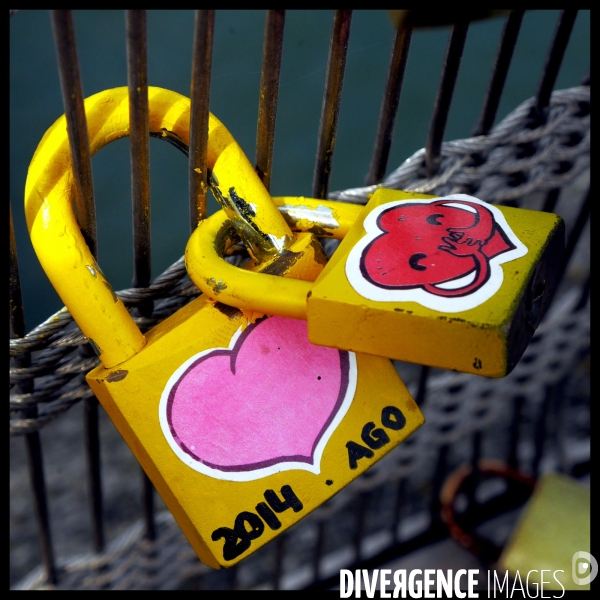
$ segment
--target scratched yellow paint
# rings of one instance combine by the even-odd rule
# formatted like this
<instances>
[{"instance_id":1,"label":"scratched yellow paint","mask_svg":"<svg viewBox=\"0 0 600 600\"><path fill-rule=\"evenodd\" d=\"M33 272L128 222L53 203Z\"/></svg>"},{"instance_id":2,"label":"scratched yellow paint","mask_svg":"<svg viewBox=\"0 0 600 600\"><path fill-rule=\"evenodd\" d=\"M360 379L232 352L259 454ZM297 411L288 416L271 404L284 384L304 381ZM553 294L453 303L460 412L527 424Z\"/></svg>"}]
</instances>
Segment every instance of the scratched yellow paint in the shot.
<instances>
[{"instance_id":1,"label":"scratched yellow paint","mask_svg":"<svg viewBox=\"0 0 600 600\"><path fill-rule=\"evenodd\" d=\"M313 287L307 303L307 315L310 341L316 344L375 354L405 361L494 377L504 376L507 371L508 330L521 297L545 247L562 223L559 217L553 214L498 206L515 234L528 250L525 256L503 264L504 279L501 287L492 298L472 309L448 314L444 314L415 302L376 302L359 295L348 281L344 268L349 253L366 233L362 224L367 214L380 205L401 199L427 199L431 196L382 189L374 195L353 227L344 239Z\"/></svg>"},{"instance_id":2,"label":"scratched yellow paint","mask_svg":"<svg viewBox=\"0 0 600 600\"><path fill-rule=\"evenodd\" d=\"M286 470L251 481L229 481L202 474L183 463L169 445L159 422L159 405L162 392L173 374L179 367L204 350L229 347L232 336L264 314L235 311L202 296L177 312L146 334L147 344L137 355L112 368L98 367L87 375L87 381L154 484L201 560L215 569L232 566L277 536L338 492L405 439L424 423L423 416L389 360L363 354L356 354L356 390L348 411L327 442L321 458L319 474L299 469ZM228 561L224 555L224 539L213 539L213 533L223 527L232 529L239 514L256 513L256 506L265 500L265 492L273 489L281 498L281 489L289 485L303 506L298 512L288 509L276 515L282 526L275 530L266 525L261 535L251 540L250 547ZM370 424L382 430L382 411L391 407L399 409L407 422L398 430L385 428L389 441L380 448L371 450L373 456L360 458L352 469L347 445L350 441L364 446L363 429ZM282 273L286 277L315 279L324 265L314 248L311 234L300 234L290 250L298 255L299 259ZM220 221L230 230L224 215L217 215ZM257 268L268 269L264 264Z\"/></svg>"},{"instance_id":3,"label":"scratched yellow paint","mask_svg":"<svg viewBox=\"0 0 600 600\"><path fill-rule=\"evenodd\" d=\"M232 566L278 535L327 500L415 431L425 420L389 360L362 354L348 360L354 379L341 405L337 402L320 448L321 455L311 470L295 467L292 460L284 470L276 465L248 480L233 480L230 476L191 467L174 449L161 418L165 394L186 364L205 351L229 349L239 331L257 331L262 319L264 312L236 310L219 302L219 294L231 293L221 276L203 278L215 301L203 296L184 307L143 336L121 301L117 299L86 245L73 212L73 185L64 117L52 126L38 147L28 174L25 198L27 220L35 250L49 278L88 339L98 350L102 364L87 375L86 379L166 503L202 561L214 568ZM256 270L265 271L264 277L285 281L294 277L299 284L314 280L326 264L322 249L310 232L294 237L244 155L222 124L211 115L209 126L209 163L224 190L234 184L239 194L255 200L257 209L256 222L277 239L287 239L280 257L236 272L257 275ZM85 102L92 154L110 141L129 134L129 117L126 87L89 97ZM150 130L189 142L189 100L165 89L149 88ZM234 229L221 211L210 220L218 225L210 247L222 254ZM227 420L227 406L219 406L216 415L205 413L201 416ZM236 521L252 518L254 530L236 529ZM227 537L222 532L234 532L234 552L226 552ZM284 386L288 372L281 372L283 400L295 390ZM288 370L302 373L305 365L302 358ZM263 372L259 369L253 376L259 381ZM193 391L202 399L202 387ZM248 545L237 544L236 535ZM294 423L296 432L305 424ZM297 500L292 507L289 493ZM258 414L268 422L269 414ZM295 415L291 405L290 420Z\"/></svg>"},{"instance_id":4,"label":"scratched yellow paint","mask_svg":"<svg viewBox=\"0 0 600 600\"><path fill-rule=\"evenodd\" d=\"M219 295L220 300L235 306L308 321L309 339L315 344L377 355L432 366L493 377L505 376L518 360L533 332L524 323L523 299L536 279L536 271L542 264L547 276L542 278L549 290L555 284L564 242L564 225L558 215L499 206L493 209L500 212L525 254L501 264L502 284L490 298L471 308L451 312L426 306L414 301L372 301L356 291L348 279L346 265L350 253L365 236L364 220L374 210L391 202L432 199L427 195L382 189L374 194L366 207L309 198L279 197L274 200L294 230L316 231L321 236L343 240L315 283L275 277L261 273L245 272L225 262L213 243L224 223L224 216L217 214L201 223L188 242L186 257L189 275L198 287L210 295L211 291L206 278L222 278L228 285Z\"/></svg>"},{"instance_id":5,"label":"scratched yellow paint","mask_svg":"<svg viewBox=\"0 0 600 600\"><path fill-rule=\"evenodd\" d=\"M115 301L112 289L84 242L72 208L73 178L65 116L61 116L49 129L39 143L28 170L25 193L25 214L33 246L48 277L86 336L98 345L104 364L115 365L139 351L145 342L119 299ZM254 220L262 231L267 231L285 247L291 242L290 231L244 153L224 125L212 113L209 117L208 167L212 169L224 191L234 186L240 196L252 198L257 212ZM84 101L91 155L112 141L129 135L129 115L128 88L120 87L95 94ZM155 87L148 87L149 131L189 144L190 100L175 92Z\"/></svg>"},{"instance_id":6,"label":"scratched yellow paint","mask_svg":"<svg viewBox=\"0 0 600 600\"><path fill-rule=\"evenodd\" d=\"M192 356L207 348L228 346L230 338L244 322L244 316L232 318L217 309L202 296L149 332L147 345L139 354L113 369L97 368L88 375L87 381L151 479L201 560L213 568L232 566L268 542L330 498L411 434L424 422L424 418L389 360L363 354L357 355L357 387L355 397L348 412L327 443L321 461L321 470L318 475L304 470L283 471L254 481L226 481L209 477L188 467L177 457L169 446L159 424L158 407L161 392L174 370ZM212 532L221 527L233 528L236 516L244 511L254 512L257 504L265 501L264 492L272 488L281 497L280 489L289 484L302 503L303 509L296 513L289 509L277 515L283 526L276 532L265 525L263 535L252 541L249 549L233 560L227 562L223 556L223 540L212 541ZM388 406L398 407L406 417L406 424L400 431L386 430L391 442L374 451L374 457L360 459L355 470L350 469L346 445L350 440L362 445L361 432L366 423L373 422L380 428L382 409ZM126 377L110 384L110 375L127 370Z\"/></svg>"}]
</instances>

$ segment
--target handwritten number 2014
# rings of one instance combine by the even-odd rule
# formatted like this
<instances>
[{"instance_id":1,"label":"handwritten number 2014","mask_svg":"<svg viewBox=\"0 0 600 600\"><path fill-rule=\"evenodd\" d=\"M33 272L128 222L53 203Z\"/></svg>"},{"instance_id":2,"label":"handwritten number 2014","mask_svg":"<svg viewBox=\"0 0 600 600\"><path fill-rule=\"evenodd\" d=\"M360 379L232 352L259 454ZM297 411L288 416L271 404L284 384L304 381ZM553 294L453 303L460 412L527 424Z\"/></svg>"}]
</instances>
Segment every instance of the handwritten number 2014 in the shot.
<instances>
[{"instance_id":1,"label":"handwritten number 2014","mask_svg":"<svg viewBox=\"0 0 600 600\"><path fill-rule=\"evenodd\" d=\"M223 557L226 561L230 561L238 557L250 548L252 540L259 538L264 532L265 524L272 530L277 530L281 528L282 524L277 515L291 508L296 513L303 509L303 505L292 489L290 485L284 485L279 492L284 500L280 499L275 491L270 489L264 492L265 502L259 502L255 508L256 513L248 511L242 511L236 516L233 527L221 527L212 532L212 541L224 539L223 552ZM352 441L347 442L346 446L348 451L349 467L353 470L358 469L358 461L363 458L373 458L373 451L382 447L390 442L390 438L384 429L377 427L373 421L364 425L361 434L362 445ZM381 412L381 425L388 430L397 431L403 429L406 423L404 415L396 406L386 406Z\"/></svg>"},{"instance_id":2,"label":"handwritten number 2014","mask_svg":"<svg viewBox=\"0 0 600 600\"><path fill-rule=\"evenodd\" d=\"M212 540L217 541L224 537L223 558L228 561L235 559L249 548L252 541L264 533L264 522L273 530L279 529L282 525L275 513L281 513L290 508L295 512L303 510L303 505L289 485L284 485L281 489L282 501L273 490L266 490L264 494L265 502L260 502L255 508L260 517L253 512L243 511L238 514L235 520L233 528L221 527L212 532Z\"/></svg>"}]
</instances>

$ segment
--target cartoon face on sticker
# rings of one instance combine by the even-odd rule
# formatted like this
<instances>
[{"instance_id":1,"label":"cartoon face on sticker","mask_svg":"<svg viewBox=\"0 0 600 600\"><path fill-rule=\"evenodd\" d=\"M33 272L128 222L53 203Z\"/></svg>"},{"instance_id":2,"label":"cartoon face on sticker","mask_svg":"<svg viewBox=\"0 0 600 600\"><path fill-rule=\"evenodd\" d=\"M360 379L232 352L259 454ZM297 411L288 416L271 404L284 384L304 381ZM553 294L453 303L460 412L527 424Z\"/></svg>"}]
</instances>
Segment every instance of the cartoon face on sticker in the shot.
<instances>
[{"instance_id":1,"label":"cartoon face on sticker","mask_svg":"<svg viewBox=\"0 0 600 600\"><path fill-rule=\"evenodd\" d=\"M319 474L322 453L330 437L350 407L355 394L357 373L356 358L353 353L313 345L309 342L306 322L273 316L260 321L235 334L228 348L208 349L190 358L173 373L162 394L159 409L161 428L171 448L184 463L197 471L215 478L236 481L251 481L283 470L302 469Z\"/></svg>"},{"instance_id":2,"label":"cartoon face on sticker","mask_svg":"<svg viewBox=\"0 0 600 600\"><path fill-rule=\"evenodd\" d=\"M407 200L387 203L370 212L364 222L366 234L349 254L346 264L346 275L354 290L363 297L376 301L413 301L431 309L447 312L458 312L474 308L489 299L500 289L503 279L502 264L524 256L527 252L526 246L517 238L499 209L476 198L461 193L431 200Z\"/></svg>"}]
</instances>

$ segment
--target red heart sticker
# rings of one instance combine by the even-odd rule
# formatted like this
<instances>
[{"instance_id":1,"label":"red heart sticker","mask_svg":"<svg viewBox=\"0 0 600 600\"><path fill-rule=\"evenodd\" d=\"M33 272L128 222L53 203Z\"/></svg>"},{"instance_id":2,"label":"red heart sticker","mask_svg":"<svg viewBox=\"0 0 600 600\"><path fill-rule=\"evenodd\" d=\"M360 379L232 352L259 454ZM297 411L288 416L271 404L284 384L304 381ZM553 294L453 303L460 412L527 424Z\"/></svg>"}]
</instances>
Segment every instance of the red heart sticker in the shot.
<instances>
[{"instance_id":1,"label":"red heart sticker","mask_svg":"<svg viewBox=\"0 0 600 600\"><path fill-rule=\"evenodd\" d=\"M496 293L503 283L502 264L525 255L528 250L510 228L501 210L463 193L430 200L406 200L387 203L376 208L365 218L364 227L367 233L351 251L346 262L346 274L351 285L362 296L375 301L413 301L432 309L447 312L457 312L470 309L483 303Z\"/></svg>"},{"instance_id":2,"label":"red heart sticker","mask_svg":"<svg viewBox=\"0 0 600 600\"><path fill-rule=\"evenodd\" d=\"M349 408L356 389L356 359L354 353L313 345L309 342L306 322L273 316L260 321L234 336L229 348L207 349L185 362L171 377L161 397L159 412L162 429L172 449L191 468L216 478L238 481L254 480L282 470L301 469L319 473L322 452L331 435Z\"/></svg>"}]
</instances>

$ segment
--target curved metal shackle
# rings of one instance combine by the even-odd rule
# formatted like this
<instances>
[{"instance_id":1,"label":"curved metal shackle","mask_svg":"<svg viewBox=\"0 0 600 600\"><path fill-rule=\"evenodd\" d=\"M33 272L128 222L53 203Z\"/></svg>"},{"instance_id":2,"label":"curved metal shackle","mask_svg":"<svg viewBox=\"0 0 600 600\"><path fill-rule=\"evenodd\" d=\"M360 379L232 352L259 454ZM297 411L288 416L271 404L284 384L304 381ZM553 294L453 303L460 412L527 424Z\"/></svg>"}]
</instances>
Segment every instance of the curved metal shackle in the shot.
<instances>
[{"instance_id":1,"label":"curved metal shackle","mask_svg":"<svg viewBox=\"0 0 600 600\"><path fill-rule=\"evenodd\" d=\"M263 313L298 319L306 320L306 298L313 285L311 282L247 270L230 264L223 257L227 242L235 232L224 211L218 211L198 225L188 241L185 253L186 270L195 285L210 297L231 306ZM299 197L274 197L273 200L294 230L311 232L329 238L342 239L364 210L365 206L341 202Z\"/></svg>"},{"instance_id":2,"label":"curved metal shackle","mask_svg":"<svg viewBox=\"0 0 600 600\"><path fill-rule=\"evenodd\" d=\"M43 268L60 297L85 335L95 347L104 366L112 367L135 355L146 343L145 338L97 265L80 231L73 206L74 194L73 175L65 117L63 114L47 131L38 146L29 167L25 189L25 209L27 224L34 249ZM207 165L217 176L222 189L234 188L239 196L251 199L256 214L254 218L258 225L285 248L293 241L293 235L249 161L231 134L217 118L210 114ZM96 93L84 101L91 155L112 141L129 135L129 98L127 86ZM189 147L190 100L180 94L157 87L148 87L149 131Z\"/></svg>"}]
</instances>

